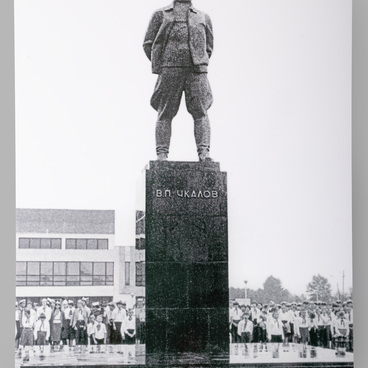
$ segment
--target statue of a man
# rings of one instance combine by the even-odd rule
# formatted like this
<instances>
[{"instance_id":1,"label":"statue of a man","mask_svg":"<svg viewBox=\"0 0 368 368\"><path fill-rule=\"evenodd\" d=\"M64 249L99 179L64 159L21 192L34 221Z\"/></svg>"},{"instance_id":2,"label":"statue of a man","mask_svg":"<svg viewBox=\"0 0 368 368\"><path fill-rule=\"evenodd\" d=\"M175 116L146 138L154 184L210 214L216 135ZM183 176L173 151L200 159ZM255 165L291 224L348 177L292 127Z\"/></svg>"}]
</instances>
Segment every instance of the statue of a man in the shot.
<instances>
[{"instance_id":1,"label":"statue of a man","mask_svg":"<svg viewBox=\"0 0 368 368\"><path fill-rule=\"evenodd\" d=\"M145 37L143 47L147 56L152 63L152 72L159 75L151 101L151 105L158 113L158 119L156 125L156 151L158 160L167 160L168 156L171 136L171 124L179 109L182 95L184 91L187 109L194 119L194 134L200 161L212 160L209 156L210 144L210 125L207 112L211 105L213 100L211 89L207 77L207 69L213 48L213 33L211 21L208 15L194 8L190 0L174 0L173 4L157 11L152 16Z\"/></svg>"}]
</instances>

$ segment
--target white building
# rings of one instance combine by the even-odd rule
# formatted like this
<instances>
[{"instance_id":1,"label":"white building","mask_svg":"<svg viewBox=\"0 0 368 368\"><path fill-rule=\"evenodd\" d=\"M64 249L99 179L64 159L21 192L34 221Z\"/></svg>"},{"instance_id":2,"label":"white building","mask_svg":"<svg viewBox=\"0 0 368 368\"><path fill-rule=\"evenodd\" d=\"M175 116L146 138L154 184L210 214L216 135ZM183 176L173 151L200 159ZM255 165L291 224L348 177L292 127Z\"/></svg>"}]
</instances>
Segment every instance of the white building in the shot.
<instances>
[{"instance_id":1,"label":"white building","mask_svg":"<svg viewBox=\"0 0 368 368\"><path fill-rule=\"evenodd\" d=\"M88 297L90 302L97 301L123 300L129 303L136 297L144 297L145 293L144 265L144 250L136 250L136 246L128 247L120 247L115 245L115 213L111 210L66 210L44 209L16 209L16 296L18 300L24 298L38 303L42 297L77 299L83 297Z\"/></svg>"}]
</instances>

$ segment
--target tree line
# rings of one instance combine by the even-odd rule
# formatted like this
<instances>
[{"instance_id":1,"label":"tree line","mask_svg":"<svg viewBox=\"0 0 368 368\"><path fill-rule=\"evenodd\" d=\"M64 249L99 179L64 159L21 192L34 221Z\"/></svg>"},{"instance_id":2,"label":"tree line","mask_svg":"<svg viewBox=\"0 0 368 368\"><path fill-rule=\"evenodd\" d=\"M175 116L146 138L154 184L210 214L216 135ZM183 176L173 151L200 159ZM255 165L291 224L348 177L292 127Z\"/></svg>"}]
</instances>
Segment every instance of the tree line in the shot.
<instances>
[{"instance_id":1,"label":"tree line","mask_svg":"<svg viewBox=\"0 0 368 368\"><path fill-rule=\"evenodd\" d=\"M282 301L289 302L319 301L329 303L337 300L341 300L343 301L353 297L353 290L351 289L347 292L343 294L343 293L339 291L333 295L331 285L326 277L318 274L313 276L312 280L306 286L306 294L296 295L291 293L282 286L281 280L271 275L265 281L262 288L256 289L258 290L247 289L247 297L252 301L263 304L268 303L272 300L276 303L281 303ZM230 299L243 298L245 297L245 292L244 288L238 288L230 287Z\"/></svg>"}]
</instances>

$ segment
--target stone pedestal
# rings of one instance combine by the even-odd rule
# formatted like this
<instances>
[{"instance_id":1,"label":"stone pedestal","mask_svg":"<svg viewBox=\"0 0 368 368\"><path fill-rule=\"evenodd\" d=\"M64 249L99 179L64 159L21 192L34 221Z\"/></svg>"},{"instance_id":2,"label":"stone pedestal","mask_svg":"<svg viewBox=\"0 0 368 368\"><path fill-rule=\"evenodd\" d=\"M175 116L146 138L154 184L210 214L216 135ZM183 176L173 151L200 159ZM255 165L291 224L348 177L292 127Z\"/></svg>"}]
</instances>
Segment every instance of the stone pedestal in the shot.
<instances>
[{"instance_id":1,"label":"stone pedestal","mask_svg":"<svg viewBox=\"0 0 368 368\"><path fill-rule=\"evenodd\" d=\"M145 231L146 257L146 320L147 334L146 347L147 355L152 354L201 353L228 355L229 347L229 326L228 258L227 182L226 173L220 171L219 163L173 162L152 161L146 171L146 227Z\"/></svg>"}]
</instances>

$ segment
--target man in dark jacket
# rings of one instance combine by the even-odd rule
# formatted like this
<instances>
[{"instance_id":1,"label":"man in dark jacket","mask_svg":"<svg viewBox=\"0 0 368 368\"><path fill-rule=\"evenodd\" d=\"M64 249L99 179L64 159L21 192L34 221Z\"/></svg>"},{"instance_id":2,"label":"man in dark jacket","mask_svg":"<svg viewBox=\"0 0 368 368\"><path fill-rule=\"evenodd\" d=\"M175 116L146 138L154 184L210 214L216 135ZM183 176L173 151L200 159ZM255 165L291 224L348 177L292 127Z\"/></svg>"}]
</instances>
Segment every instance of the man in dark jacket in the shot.
<instances>
[{"instance_id":1,"label":"man in dark jacket","mask_svg":"<svg viewBox=\"0 0 368 368\"><path fill-rule=\"evenodd\" d=\"M178 111L183 91L185 93L187 109L194 119L194 134L200 161L211 160L209 156L210 144L210 125L207 112L213 101L211 89L207 77L207 69L213 48L213 33L211 20L208 15L193 8L191 0L175 0L173 4L157 11L153 15L146 33L143 47L147 56L152 63L152 72L159 75L151 101L151 105L158 113L158 119L156 125L156 150L158 160L167 160L168 156L171 136L171 123Z\"/></svg>"}]
</instances>

